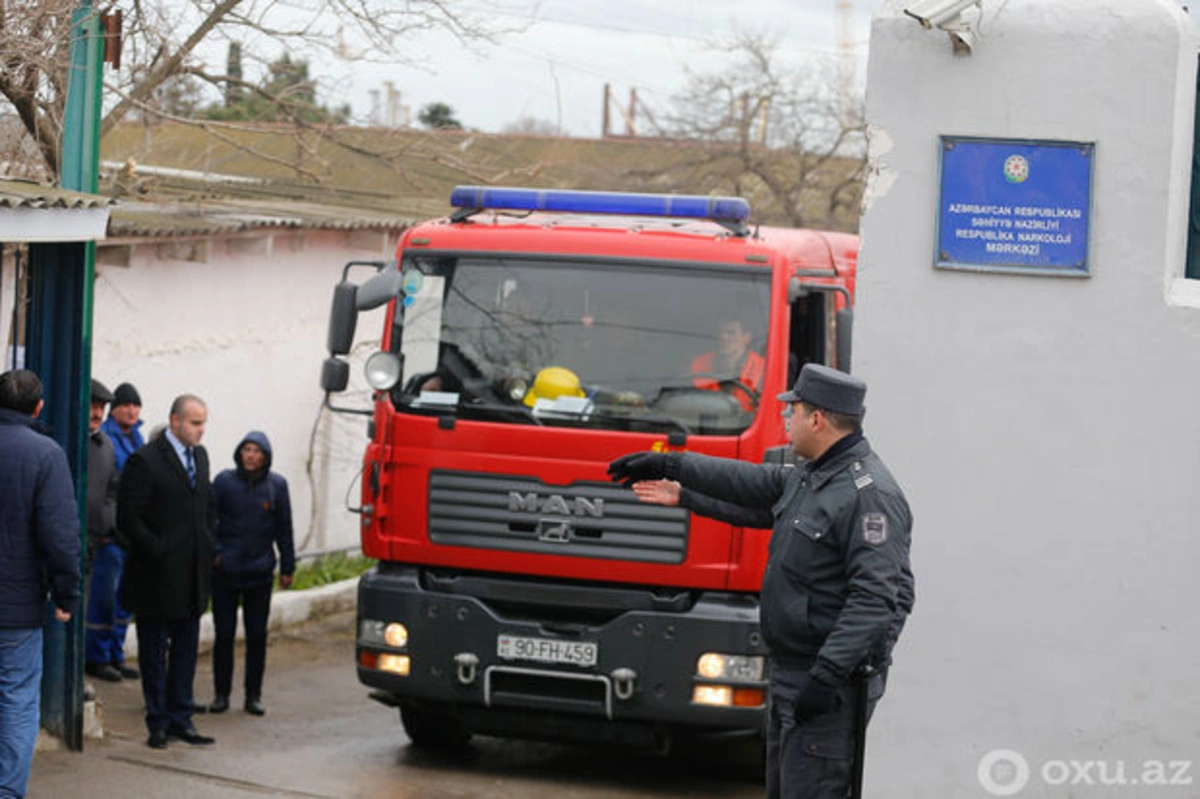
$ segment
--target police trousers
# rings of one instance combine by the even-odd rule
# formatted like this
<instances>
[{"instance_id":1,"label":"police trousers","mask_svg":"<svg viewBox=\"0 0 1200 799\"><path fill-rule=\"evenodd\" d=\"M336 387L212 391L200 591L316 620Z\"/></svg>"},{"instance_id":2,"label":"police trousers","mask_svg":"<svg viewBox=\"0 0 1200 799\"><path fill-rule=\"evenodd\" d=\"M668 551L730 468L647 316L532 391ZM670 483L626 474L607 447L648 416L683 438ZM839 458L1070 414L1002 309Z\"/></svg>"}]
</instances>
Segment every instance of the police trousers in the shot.
<instances>
[{"instance_id":1,"label":"police trousers","mask_svg":"<svg viewBox=\"0 0 1200 799\"><path fill-rule=\"evenodd\" d=\"M810 678L806 667L773 661L769 695L766 758L766 796L770 799L845 799L850 795L855 759L855 728L857 716L858 688L854 681L838 688L841 703L836 710L801 722L795 718L794 707L799 693ZM868 720L884 690L886 671L872 675L868 688Z\"/></svg>"}]
</instances>

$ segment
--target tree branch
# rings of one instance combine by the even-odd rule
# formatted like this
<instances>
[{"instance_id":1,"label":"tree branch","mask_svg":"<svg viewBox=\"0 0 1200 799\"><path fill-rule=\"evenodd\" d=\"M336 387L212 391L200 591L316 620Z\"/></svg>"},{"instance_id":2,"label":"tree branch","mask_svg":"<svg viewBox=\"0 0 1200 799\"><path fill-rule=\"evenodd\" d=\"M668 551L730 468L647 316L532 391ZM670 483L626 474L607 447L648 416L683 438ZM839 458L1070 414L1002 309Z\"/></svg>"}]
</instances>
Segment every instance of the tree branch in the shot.
<instances>
[{"instance_id":1,"label":"tree branch","mask_svg":"<svg viewBox=\"0 0 1200 799\"><path fill-rule=\"evenodd\" d=\"M105 116L101 125L101 137L124 118L125 114L133 107L142 105L166 79L175 74L183 62L215 27L243 0L221 0L179 48L150 71L129 94L122 98Z\"/></svg>"}]
</instances>

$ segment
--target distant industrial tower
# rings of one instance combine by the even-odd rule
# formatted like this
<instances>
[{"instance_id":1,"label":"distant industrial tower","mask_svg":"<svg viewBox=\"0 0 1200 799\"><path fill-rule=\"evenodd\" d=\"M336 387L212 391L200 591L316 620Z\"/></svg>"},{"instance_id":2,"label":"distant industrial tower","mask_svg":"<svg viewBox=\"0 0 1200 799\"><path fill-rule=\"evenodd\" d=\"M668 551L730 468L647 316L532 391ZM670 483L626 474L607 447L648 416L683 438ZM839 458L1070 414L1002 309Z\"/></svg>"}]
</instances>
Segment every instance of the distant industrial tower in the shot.
<instances>
[{"instance_id":1,"label":"distant industrial tower","mask_svg":"<svg viewBox=\"0 0 1200 799\"><path fill-rule=\"evenodd\" d=\"M385 93L381 104L381 94L379 90L373 89L368 92L371 101L370 120L370 125L374 127L399 128L411 126L411 111L410 107L401 103L401 93L395 88L395 84L391 81L384 81Z\"/></svg>"}]
</instances>

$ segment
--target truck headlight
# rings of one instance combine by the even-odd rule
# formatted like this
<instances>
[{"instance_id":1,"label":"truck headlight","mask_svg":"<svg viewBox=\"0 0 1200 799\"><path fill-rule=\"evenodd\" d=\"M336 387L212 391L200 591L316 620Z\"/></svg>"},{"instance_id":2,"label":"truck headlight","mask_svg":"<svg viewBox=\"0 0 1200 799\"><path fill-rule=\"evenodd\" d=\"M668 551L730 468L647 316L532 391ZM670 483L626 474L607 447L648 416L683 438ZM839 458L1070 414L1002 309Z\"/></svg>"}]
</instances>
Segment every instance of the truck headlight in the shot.
<instances>
[{"instance_id":1,"label":"truck headlight","mask_svg":"<svg viewBox=\"0 0 1200 799\"><path fill-rule=\"evenodd\" d=\"M364 620L359 621L359 640L362 644L395 648L405 648L409 641L409 633L406 626L399 622L388 622L377 620Z\"/></svg>"},{"instance_id":2,"label":"truck headlight","mask_svg":"<svg viewBox=\"0 0 1200 799\"><path fill-rule=\"evenodd\" d=\"M394 621L393 623L387 624L384 630L383 639L387 646L395 648L403 648L407 646L409 638L409 634L405 625Z\"/></svg>"},{"instance_id":3,"label":"truck headlight","mask_svg":"<svg viewBox=\"0 0 1200 799\"><path fill-rule=\"evenodd\" d=\"M698 659L696 669L697 676L704 679L754 682L762 680L764 671L764 658L760 656L732 655L717 653L704 653Z\"/></svg>"}]
</instances>

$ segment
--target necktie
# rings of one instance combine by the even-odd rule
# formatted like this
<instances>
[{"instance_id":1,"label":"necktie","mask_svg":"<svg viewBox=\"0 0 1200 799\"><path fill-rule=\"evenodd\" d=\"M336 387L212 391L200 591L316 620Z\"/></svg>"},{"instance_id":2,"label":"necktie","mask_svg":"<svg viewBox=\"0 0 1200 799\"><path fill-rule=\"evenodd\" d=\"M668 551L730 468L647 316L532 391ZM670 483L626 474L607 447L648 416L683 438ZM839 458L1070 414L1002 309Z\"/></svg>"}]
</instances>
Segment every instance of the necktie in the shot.
<instances>
[{"instance_id":1,"label":"necktie","mask_svg":"<svg viewBox=\"0 0 1200 799\"><path fill-rule=\"evenodd\" d=\"M196 469L193 454L193 448L188 446L185 450L185 454L186 468L190 485L194 488L196 484Z\"/></svg>"}]
</instances>

